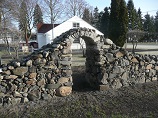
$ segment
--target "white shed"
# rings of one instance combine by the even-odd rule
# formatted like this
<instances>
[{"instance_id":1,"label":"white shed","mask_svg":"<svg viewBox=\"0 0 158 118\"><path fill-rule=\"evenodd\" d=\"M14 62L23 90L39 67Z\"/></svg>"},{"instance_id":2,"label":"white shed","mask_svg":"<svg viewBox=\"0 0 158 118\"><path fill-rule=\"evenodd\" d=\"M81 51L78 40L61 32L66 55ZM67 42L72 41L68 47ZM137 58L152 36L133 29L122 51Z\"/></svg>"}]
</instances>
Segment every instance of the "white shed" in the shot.
<instances>
[{"instance_id":1,"label":"white shed","mask_svg":"<svg viewBox=\"0 0 158 118\"><path fill-rule=\"evenodd\" d=\"M102 35L104 34L102 33L92 26L82 19L76 16L75 16L66 21L60 24L54 24L54 29L52 24L40 24L38 27L37 39L38 41L38 47L41 48L42 46L52 42L55 37L56 39L56 37L61 35L63 33L73 28L85 27L86 28L93 29L95 30L97 34ZM81 45L78 43L81 42L85 49L85 44L83 40L81 39L77 40L79 41L76 40L72 45L72 49L81 49ZM53 33L53 38L52 36Z\"/></svg>"}]
</instances>

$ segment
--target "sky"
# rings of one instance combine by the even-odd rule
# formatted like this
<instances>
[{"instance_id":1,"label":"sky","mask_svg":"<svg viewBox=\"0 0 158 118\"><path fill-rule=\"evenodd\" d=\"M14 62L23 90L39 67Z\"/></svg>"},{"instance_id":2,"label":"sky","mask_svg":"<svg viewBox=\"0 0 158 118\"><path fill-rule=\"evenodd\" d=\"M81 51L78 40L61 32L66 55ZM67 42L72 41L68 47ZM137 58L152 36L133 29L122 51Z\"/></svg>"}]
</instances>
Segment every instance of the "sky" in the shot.
<instances>
[{"instance_id":1,"label":"sky","mask_svg":"<svg viewBox=\"0 0 158 118\"><path fill-rule=\"evenodd\" d=\"M157 11L158 11L158 0L133 0L134 6L138 11L138 8L140 8L142 12L142 14L143 16L147 14L147 11L151 16L155 16ZM103 11L105 7L110 7L111 1L112 0L86 0L89 5L94 7L95 8L97 6L99 10L99 11ZM128 1L129 0L125 0L127 4Z\"/></svg>"}]
</instances>

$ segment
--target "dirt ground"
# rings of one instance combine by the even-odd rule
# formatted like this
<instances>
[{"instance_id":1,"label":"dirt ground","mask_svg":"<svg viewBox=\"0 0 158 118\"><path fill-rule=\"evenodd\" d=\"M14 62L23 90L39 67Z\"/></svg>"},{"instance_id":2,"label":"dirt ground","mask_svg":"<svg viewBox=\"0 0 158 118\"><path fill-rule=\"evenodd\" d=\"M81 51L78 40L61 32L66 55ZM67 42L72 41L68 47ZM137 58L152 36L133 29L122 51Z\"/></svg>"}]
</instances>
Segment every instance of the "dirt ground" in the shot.
<instances>
[{"instance_id":1,"label":"dirt ground","mask_svg":"<svg viewBox=\"0 0 158 118\"><path fill-rule=\"evenodd\" d=\"M73 79L74 83L73 88L73 93L70 95L66 97L55 97L50 100L47 101L41 100L34 102L29 102L24 104L20 104L12 106L5 106L0 108L0 118L157 118L158 116L158 83L157 81L148 83L135 85L136 86L127 87L115 90L102 91L98 91L91 88L85 80L85 71L84 73L85 67L83 66L76 66L72 68L73 70Z\"/></svg>"}]
</instances>

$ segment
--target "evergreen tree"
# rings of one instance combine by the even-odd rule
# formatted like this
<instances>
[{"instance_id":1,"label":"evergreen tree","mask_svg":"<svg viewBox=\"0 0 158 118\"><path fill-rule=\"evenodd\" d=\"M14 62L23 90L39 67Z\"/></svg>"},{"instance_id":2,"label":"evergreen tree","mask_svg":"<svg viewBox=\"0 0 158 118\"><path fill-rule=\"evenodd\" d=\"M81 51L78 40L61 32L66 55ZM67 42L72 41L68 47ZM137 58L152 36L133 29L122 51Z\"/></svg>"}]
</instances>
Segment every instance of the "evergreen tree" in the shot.
<instances>
[{"instance_id":1,"label":"evergreen tree","mask_svg":"<svg viewBox=\"0 0 158 118\"><path fill-rule=\"evenodd\" d=\"M151 18L151 24L149 28L149 30L152 34L155 33L155 20L153 16L151 16L150 20Z\"/></svg>"},{"instance_id":2,"label":"evergreen tree","mask_svg":"<svg viewBox=\"0 0 158 118\"><path fill-rule=\"evenodd\" d=\"M27 6L25 1L24 0L21 4L20 9L21 7L20 11L19 22L19 30L21 30L23 32L25 41L26 41L26 45L28 45L28 38L31 34L31 32L29 24L29 18L27 10Z\"/></svg>"},{"instance_id":3,"label":"evergreen tree","mask_svg":"<svg viewBox=\"0 0 158 118\"><path fill-rule=\"evenodd\" d=\"M98 24L98 30L99 30L102 31L100 30L102 26L101 27L102 24L101 23L104 12L105 11L101 11L99 14L98 18L98 22L99 26Z\"/></svg>"},{"instance_id":4,"label":"evergreen tree","mask_svg":"<svg viewBox=\"0 0 158 118\"><path fill-rule=\"evenodd\" d=\"M119 0L111 0L111 11L110 15L109 30L109 38L114 41L115 45L118 39L119 34L120 36L119 22Z\"/></svg>"},{"instance_id":5,"label":"evergreen tree","mask_svg":"<svg viewBox=\"0 0 158 118\"><path fill-rule=\"evenodd\" d=\"M99 9L97 7L94 9L93 18L92 24L95 28L99 29L99 11L98 13Z\"/></svg>"},{"instance_id":6,"label":"evergreen tree","mask_svg":"<svg viewBox=\"0 0 158 118\"><path fill-rule=\"evenodd\" d=\"M1 7L0 9L0 28L1 30L2 18Z\"/></svg>"},{"instance_id":7,"label":"evergreen tree","mask_svg":"<svg viewBox=\"0 0 158 118\"><path fill-rule=\"evenodd\" d=\"M137 13L138 15L137 20L138 28L136 29L143 30L143 22L141 9L139 8Z\"/></svg>"},{"instance_id":8,"label":"evergreen tree","mask_svg":"<svg viewBox=\"0 0 158 118\"><path fill-rule=\"evenodd\" d=\"M154 22L154 18L153 17L149 17L151 16L147 13L144 17L145 17L143 26L144 30L145 31L150 33L155 31Z\"/></svg>"},{"instance_id":9,"label":"evergreen tree","mask_svg":"<svg viewBox=\"0 0 158 118\"><path fill-rule=\"evenodd\" d=\"M91 25L93 25L93 21L94 17L93 19L93 13L92 12L90 13Z\"/></svg>"},{"instance_id":10,"label":"evergreen tree","mask_svg":"<svg viewBox=\"0 0 158 118\"><path fill-rule=\"evenodd\" d=\"M126 36L128 30L127 25L128 27L128 11L125 0L121 0L120 3L120 14L119 15L120 19L119 17L120 21L119 19L120 25L120 37L119 38L120 42L118 44L121 46L123 46L127 37Z\"/></svg>"},{"instance_id":11,"label":"evergreen tree","mask_svg":"<svg viewBox=\"0 0 158 118\"><path fill-rule=\"evenodd\" d=\"M99 13L103 15L101 15L100 24L100 29L99 27L100 31L104 34L104 37L108 37L108 31L109 25L109 21L110 15L108 6L107 8L106 6L103 13Z\"/></svg>"},{"instance_id":12,"label":"evergreen tree","mask_svg":"<svg viewBox=\"0 0 158 118\"><path fill-rule=\"evenodd\" d=\"M133 30L136 29L138 24L137 23L137 17L138 17L136 9L135 10L133 0L129 0L127 4L128 12L128 17L129 19L128 24L128 28L129 30Z\"/></svg>"},{"instance_id":13,"label":"evergreen tree","mask_svg":"<svg viewBox=\"0 0 158 118\"><path fill-rule=\"evenodd\" d=\"M21 4L20 11L19 24L19 29L22 31L24 31L27 26L28 21L28 17L27 8L25 1L24 0Z\"/></svg>"},{"instance_id":14,"label":"evergreen tree","mask_svg":"<svg viewBox=\"0 0 158 118\"><path fill-rule=\"evenodd\" d=\"M42 18L43 15L40 7L37 3L34 10L33 18L34 17L33 21L34 19L33 24L35 28L38 23L43 23L43 16Z\"/></svg>"},{"instance_id":15,"label":"evergreen tree","mask_svg":"<svg viewBox=\"0 0 158 118\"><path fill-rule=\"evenodd\" d=\"M143 27L144 31L146 31L147 32L146 37L147 41L148 40L154 37L155 29L155 25L154 27L155 24L153 15L152 18L148 13L143 17L145 17Z\"/></svg>"},{"instance_id":16,"label":"evergreen tree","mask_svg":"<svg viewBox=\"0 0 158 118\"><path fill-rule=\"evenodd\" d=\"M127 28L128 24L128 13L126 4L124 0L112 0L111 5L110 21L109 26L109 37L112 41L113 40L114 43L119 46L123 46L126 39Z\"/></svg>"},{"instance_id":17,"label":"evergreen tree","mask_svg":"<svg viewBox=\"0 0 158 118\"><path fill-rule=\"evenodd\" d=\"M85 8L84 11L82 19L88 23L91 24L92 21L90 12L88 8Z\"/></svg>"},{"instance_id":18,"label":"evergreen tree","mask_svg":"<svg viewBox=\"0 0 158 118\"><path fill-rule=\"evenodd\" d=\"M156 12L155 21L155 32L158 33L158 11Z\"/></svg>"}]
</instances>

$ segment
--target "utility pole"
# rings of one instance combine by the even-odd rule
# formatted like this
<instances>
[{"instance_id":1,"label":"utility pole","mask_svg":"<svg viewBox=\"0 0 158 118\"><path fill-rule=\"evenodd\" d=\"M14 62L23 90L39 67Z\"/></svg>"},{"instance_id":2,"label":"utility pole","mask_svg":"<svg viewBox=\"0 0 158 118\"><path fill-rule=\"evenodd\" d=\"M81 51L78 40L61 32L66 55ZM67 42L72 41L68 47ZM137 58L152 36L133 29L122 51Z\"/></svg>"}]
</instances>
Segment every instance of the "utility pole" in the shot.
<instances>
[{"instance_id":1,"label":"utility pole","mask_svg":"<svg viewBox=\"0 0 158 118\"><path fill-rule=\"evenodd\" d=\"M53 8L52 0L50 0L50 4L49 8L50 6L51 18L52 30L52 42L54 38L54 31L53 33L54 27L54 21Z\"/></svg>"},{"instance_id":2,"label":"utility pole","mask_svg":"<svg viewBox=\"0 0 158 118\"><path fill-rule=\"evenodd\" d=\"M53 18L52 27L52 42L54 39L54 18ZM53 16L53 15L52 13L52 18Z\"/></svg>"}]
</instances>

